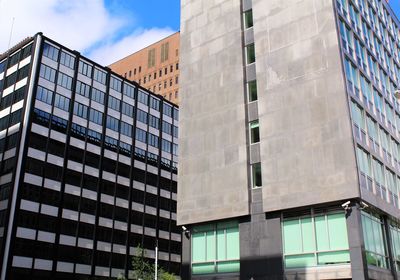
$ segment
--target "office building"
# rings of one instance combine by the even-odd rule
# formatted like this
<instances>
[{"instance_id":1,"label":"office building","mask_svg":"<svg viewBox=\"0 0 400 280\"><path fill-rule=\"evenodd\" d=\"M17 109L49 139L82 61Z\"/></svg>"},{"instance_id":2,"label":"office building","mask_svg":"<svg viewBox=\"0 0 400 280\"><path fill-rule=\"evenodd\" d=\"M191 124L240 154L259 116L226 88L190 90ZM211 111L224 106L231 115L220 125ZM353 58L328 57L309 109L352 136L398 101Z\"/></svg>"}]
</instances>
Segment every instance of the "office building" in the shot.
<instances>
[{"instance_id":1,"label":"office building","mask_svg":"<svg viewBox=\"0 0 400 280\"><path fill-rule=\"evenodd\" d=\"M175 104L179 104L179 55L180 33L177 32L157 42L134 53L118 61L113 63L109 66L112 70L129 80L135 81L148 90L163 96L166 99Z\"/></svg>"},{"instance_id":2,"label":"office building","mask_svg":"<svg viewBox=\"0 0 400 280\"><path fill-rule=\"evenodd\" d=\"M90 60L38 33L33 37L27 39L0 56L0 153L1 159L0 182L0 239L1 279L108 279L127 274L131 269L131 256L135 254L138 245L145 249L147 258L153 262L155 257L155 246L158 240L158 262L165 270L180 274L181 230L176 227L176 198L178 111L176 106Z\"/></svg>"},{"instance_id":3,"label":"office building","mask_svg":"<svg viewBox=\"0 0 400 280\"><path fill-rule=\"evenodd\" d=\"M400 279L400 221L399 198L400 176L400 107L395 93L400 81L400 25L388 2L383 0L312 0L284 1L280 0L204 1L182 0L181 44L180 169L178 180L178 224L188 228L183 240L182 263L182 278L190 279Z\"/></svg>"}]
</instances>

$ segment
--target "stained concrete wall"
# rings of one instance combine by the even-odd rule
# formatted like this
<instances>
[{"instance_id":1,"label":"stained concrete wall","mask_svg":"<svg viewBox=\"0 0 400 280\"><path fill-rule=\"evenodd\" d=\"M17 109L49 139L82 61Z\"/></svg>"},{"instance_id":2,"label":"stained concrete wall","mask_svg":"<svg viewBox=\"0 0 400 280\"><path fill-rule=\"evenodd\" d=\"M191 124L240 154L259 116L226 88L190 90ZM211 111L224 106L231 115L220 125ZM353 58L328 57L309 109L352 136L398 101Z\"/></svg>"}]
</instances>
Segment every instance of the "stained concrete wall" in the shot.
<instances>
[{"instance_id":1,"label":"stained concrete wall","mask_svg":"<svg viewBox=\"0 0 400 280\"><path fill-rule=\"evenodd\" d=\"M189 0L181 0L181 44L180 49L181 81L180 136L179 172L178 179L179 183L178 194L177 218L178 224L188 224L240 216L249 214L246 139L246 128L244 95L242 42L240 18L241 14L240 1L224 0L207 1Z\"/></svg>"},{"instance_id":2,"label":"stained concrete wall","mask_svg":"<svg viewBox=\"0 0 400 280\"><path fill-rule=\"evenodd\" d=\"M333 5L333 0L253 0L254 31L256 55L257 80L259 96L258 106L260 118L261 148L263 191L263 204L264 212L321 203L359 196L359 191L355 156L349 118L348 102L343 77Z\"/></svg>"}]
</instances>

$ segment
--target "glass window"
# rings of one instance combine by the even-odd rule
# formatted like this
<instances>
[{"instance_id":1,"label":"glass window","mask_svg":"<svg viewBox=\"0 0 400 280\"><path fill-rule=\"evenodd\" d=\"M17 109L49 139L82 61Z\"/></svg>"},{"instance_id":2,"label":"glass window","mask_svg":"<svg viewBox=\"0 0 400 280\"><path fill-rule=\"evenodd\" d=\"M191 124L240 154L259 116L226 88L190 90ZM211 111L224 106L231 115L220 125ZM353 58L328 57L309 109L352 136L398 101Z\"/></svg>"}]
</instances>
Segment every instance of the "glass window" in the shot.
<instances>
[{"instance_id":1,"label":"glass window","mask_svg":"<svg viewBox=\"0 0 400 280\"><path fill-rule=\"evenodd\" d=\"M247 10L249 11L244 12L244 19L245 27L246 29L252 27L253 25L253 15L252 10Z\"/></svg>"},{"instance_id":2,"label":"glass window","mask_svg":"<svg viewBox=\"0 0 400 280\"><path fill-rule=\"evenodd\" d=\"M111 88L119 92L121 92L122 86L122 81L112 76L111 75L110 86Z\"/></svg>"},{"instance_id":3,"label":"glass window","mask_svg":"<svg viewBox=\"0 0 400 280\"><path fill-rule=\"evenodd\" d=\"M46 103L48 104L52 104L52 102L53 92L47 89L40 86L38 86L36 95L36 99Z\"/></svg>"},{"instance_id":4,"label":"glass window","mask_svg":"<svg viewBox=\"0 0 400 280\"><path fill-rule=\"evenodd\" d=\"M162 139L162 147L161 147L163 151L170 153L171 153L171 142L168 141L164 139Z\"/></svg>"},{"instance_id":5,"label":"glass window","mask_svg":"<svg viewBox=\"0 0 400 280\"><path fill-rule=\"evenodd\" d=\"M385 243L385 235L383 223L379 216L369 213L362 211L362 223L365 248L366 257L368 265L371 265L383 268L388 268L388 258L387 249Z\"/></svg>"},{"instance_id":6,"label":"glass window","mask_svg":"<svg viewBox=\"0 0 400 280\"><path fill-rule=\"evenodd\" d=\"M257 120L250 122L250 142L251 144L255 143L259 143L260 141L259 125L259 121Z\"/></svg>"},{"instance_id":7,"label":"glass window","mask_svg":"<svg viewBox=\"0 0 400 280\"><path fill-rule=\"evenodd\" d=\"M282 227L285 268L305 267L321 265L325 265L343 263L350 263L350 258L348 244L346 220L344 213L336 213L320 214L313 216L312 215L296 218L289 218L284 220Z\"/></svg>"},{"instance_id":8,"label":"glass window","mask_svg":"<svg viewBox=\"0 0 400 280\"><path fill-rule=\"evenodd\" d=\"M149 98L148 94L140 90L138 92L138 101L143 104L148 105L148 98Z\"/></svg>"},{"instance_id":9,"label":"glass window","mask_svg":"<svg viewBox=\"0 0 400 280\"><path fill-rule=\"evenodd\" d=\"M76 88L76 92L81 95L86 97L89 98L90 92L90 86L82 82L78 81L77 80Z\"/></svg>"},{"instance_id":10,"label":"glass window","mask_svg":"<svg viewBox=\"0 0 400 280\"><path fill-rule=\"evenodd\" d=\"M252 179L252 188L257 188L262 186L262 178L261 167L261 163L255 163L251 165Z\"/></svg>"},{"instance_id":11,"label":"glass window","mask_svg":"<svg viewBox=\"0 0 400 280\"><path fill-rule=\"evenodd\" d=\"M91 77L92 73L92 66L87 63L83 62L84 61L79 61L79 65L78 69L79 73L80 73L88 77Z\"/></svg>"},{"instance_id":12,"label":"glass window","mask_svg":"<svg viewBox=\"0 0 400 280\"><path fill-rule=\"evenodd\" d=\"M391 221L389 226L391 234L390 233L392 244L393 256L395 263L395 267L398 272L400 271L400 226L399 224L392 221Z\"/></svg>"},{"instance_id":13,"label":"glass window","mask_svg":"<svg viewBox=\"0 0 400 280\"><path fill-rule=\"evenodd\" d=\"M94 70L94 74L93 79L98 82L105 85L106 83L106 72L103 71L96 68Z\"/></svg>"},{"instance_id":14,"label":"glass window","mask_svg":"<svg viewBox=\"0 0 400 280\"><path fill-rule=\"evenodd\" d=\"M88 109L88 107L84 105L77 102L74 102L74 114L82 118L87 119Z\"/></svg>"},{"instance_id":15,"label":"glass window","mask_svg":"<svg viewBox=\"0 0 400 280\"><path fill-rule=\"evenodd\" d=\"M43 48L43 56L47 57L55 61L58 61L58 57L59 49L47 43L44 43Z\"/></svg>"},{"instance_id":16,"label":"glass window","mask_svg":"<svg viewBox=\"0 0 400 280\"><path fill-rule=\"evenodd\" d=\"M133 126L125 122L121 121L120 123L121 125L120 129L120 133L130 137L132 137L132 132Z\"/></svg>"},{"instance_id":17,"label":"glass window","mask_svg":"<svg viewBox=\"0 0 400 280\"><path fill-rule=\"evenodd\" d=\"M45 79L54 83L55 81L56 70L46 65L42 64L40 70L40 77L41 77Z\"/></svg>"},{"instance_id":18,"label":"glass window","mask_svg":"<svg viewBox=\"0 0 400 280\"><path fill-rule=\"evenodd\" d=\"M147 124L147 115L149 115L145 112L139 109L137 109L137 117L138 121L142 122L143 123Z\"/></svg>"},{"instance_id":19,"label":"glass window","mask_svg":"<svg viewBox=\"0 0 400 280\"><path fill-rule=\"evenodd\" d=\"M107 116L106 123L106 127L117 132L119 131L119 120L113 117L109 116Z\"/></svg>"},{"instance_id":20,"label":"glass window","mask_svg":"<svg viewBox=\"0 0 400 280\"><path fill-rule=\"evenodd\" d=\"M149 124L150 126L155 128L158 129L159 129L159 118L154 116L150 114L148 115L149 117Z\"/></svg>"},{"instance_id":21,"label":"glass window","mask_svg":"<svg viewBox=\"0 0 400 280\"><path fill-rule=\"evenodd\" d=\"M91 121L97 124L102 125L103 121L103 113L92 108L90 108L89 119Z\"/></svg>"},{"instance_id":22,"label":"glass window","mask_svg":"<svg viewBox=\"0 0 400 280\"><path fill-rule=\"evenodd\" d=\"M59 71L58 80L57 84L67 89L71 90L72 88L72 77L69 76Z\"/></svg>"},{"instance_id":23,"label":"glass window","mask_svg":"<svg viewBox=\"0 0 400 280\"><path fill-rule=\"evenodd\" d=\"M162 131L167 134L171 135L172 133L172 125L169 123L165 121L162 121Z\"/></svg>"},{"instance_id":24,"label":"glass window","mask_svg":"<svg viewBox=\"0 0 400 280\"><path fill-rule=\"evenodd\" d=\"M150 104L151 108L152 108L157 111L161 110L160 109L160 101L152 96L150 96Z\"/></svg>"},{"instance_id":25,"label":"glass window","mask_svg":"<svg viewBox=\"0 0 400 280\"><path fill-rule=\"evenodd\" d=\"M69 98L63 96L58 94L55 94L55 99L54 106L65 111L69 111L69 105L70 101Z\"/></svg>"},{"instance_id":26,"label":"glass window","mask_svg":"<svg viewBox=\"0 0 400 280\"><path fill-rule=\"evenodd\" d=\"M129 97L134 98L134 87L125 83L124 86L124 95L128 96Z\"/></svg>"},{"instance_id":27,"label":"glass window","mask_svg":"<svg viewBox=\"0 0 400 280\"><path fill-rule=\"evenodd\" d=\"M69 68L73 69L74 67L75 58L71 55L63 51L61 53L60 60L60 64L61 64Z\"/></svg>"},{"instance_id":28,"label":"glass window","mask_svg":"<svg viewBox=\"0 0 400 280\"><path fill-rule=\"evenodd\" d=\"M172 117L172 106L168 105L167 103L163 103L163 114L168 115L166 116Z\"/></svg>"},{"instance_id":29,"label":"glass window","mask_svg":"<svg viewBox=\"0 0 400 280\"><path fill-rule=\"evenodd\" d=\"M124 102L122 102L122 114L126 115L130 117L133 117L134 113L134 107Z\"/></svg>"},{"instance_id":30,"label":"glass window","mask_svg":"<svg viewBox=\"0 0 400 280\"><path fill-rule=\"evenodd\" d=\"M144 143L146 143L147 138L146 135L147 137L147 132L141 129L137 128L136 127L135 139Z\"/></svg>"},{"instance_id":31,"label":"glass window","mask_svg":"<svg viewBox=\"0 0 400 280\"><path fill-rule=\"evenodd\" d=\"M230 222L221 222L216 224L212 224L197 226L193 228L192 239L192 270L193 274L225 273L234 272L238 272L240 268L240 244L238 223L235 220Z\"/></svg>"},{"instance_id":32,"label":"glass window","mask_svg":"<svg viewBox=\"0 0 400 280\"><path fill-rule=\"evenodd\" d=\"M104 99L105 93L93 87L92 89L91 100L95 101L101 104L104 104Z\"/></svg>"},{"instance_id":33,"label":"glass window","mask_svg":"<svg viewBox=\"0 0 400 280\"><path fill-rule=\"evenodd\" d=\"M120 111L120 100L119 100L116 98L112 96L109 96L108 103L108 107L113 109L117 111Z\"/></svg>"},{"instance_id":34,"label":"glass window","mask_svg":"<svg viewBox=\"0 0 400 280\"><path fill-rule=\"evenodd\" d=\"M256 101L258 99L257 92L257 84L255 79L254 81L252 81L248 82L248 88L249 102Z\"/></svg>"},{"instance_id":35,"label":"glass window","mask_svg":"<svg viewBox=\"0 0 400 280\"><path fill-rule=\"evenodd\" d=\"M246 46L246 52L247 64L250 64L255 62L255 45L253 44L251 44Z\"/></svg>"}]
</instances>

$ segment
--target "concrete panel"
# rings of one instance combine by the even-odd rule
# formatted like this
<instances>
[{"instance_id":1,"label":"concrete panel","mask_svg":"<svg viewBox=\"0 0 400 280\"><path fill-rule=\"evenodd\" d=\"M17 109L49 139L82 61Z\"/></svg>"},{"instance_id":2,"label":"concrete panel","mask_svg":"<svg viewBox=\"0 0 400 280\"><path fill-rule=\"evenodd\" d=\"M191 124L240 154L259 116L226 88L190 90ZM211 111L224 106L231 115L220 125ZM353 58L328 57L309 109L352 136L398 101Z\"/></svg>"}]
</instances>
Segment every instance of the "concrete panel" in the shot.
<instances>
[{"instance_id":1,"label":"concrete panel","mask_svg":"<svg viewBox=\"0 0 400 280\"><path fill-rule=\"evenodd\" d=\"M243 71L242 31L240 18L241 12L240 1L223 0L217 1L202 1L188 0L181 2L181 51L180 55L181 75L181 86L179 170L178 179L179 183L178 194L178 224L188 224L240 216L249 214L248 193L247 156L246 148L245 93Z\"/></svg>"},{"instance_id":2,"label":"concrete panel","mask_svg":"<svg viewBox=\"0 0 400 280\"><path fill-rule=\"evenodd\" d=\"M263 198L263 207L265 212L346 199L359 196L359 190L355 156L350 124L347 98L343 76L333 6L333 1L309 0L289 1L273 0L269 1L253 0L254 33L256 57L257 84L259 96L258 107L260 118L260 149L262 164Z\"/></svg>"}]
</instances>

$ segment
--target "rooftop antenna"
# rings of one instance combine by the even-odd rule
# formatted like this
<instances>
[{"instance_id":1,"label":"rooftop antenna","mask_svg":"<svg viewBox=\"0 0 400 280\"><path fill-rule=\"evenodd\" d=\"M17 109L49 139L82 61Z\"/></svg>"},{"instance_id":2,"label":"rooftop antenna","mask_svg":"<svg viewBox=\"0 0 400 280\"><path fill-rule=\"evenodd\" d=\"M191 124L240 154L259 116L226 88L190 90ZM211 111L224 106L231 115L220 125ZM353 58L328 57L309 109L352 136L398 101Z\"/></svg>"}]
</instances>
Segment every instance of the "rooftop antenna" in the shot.
<instances>
[{"instance_id":1,"label":"rooftop antenna","mask_svg":"<svg viewBox=\"0 0 400 280\"><path fill-rule=\"evenodd\" d=\"M9 39L8 48L10 48L12 36L13 30L14 25L15 17L13 17L12 22L10 33Z\"/></svg>"}]
</instances>

